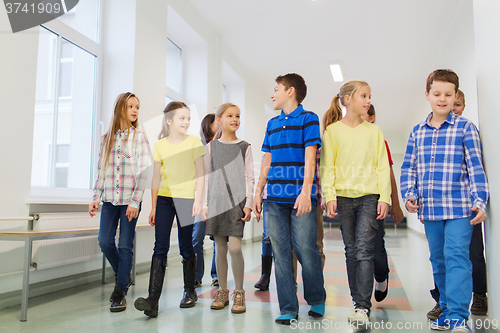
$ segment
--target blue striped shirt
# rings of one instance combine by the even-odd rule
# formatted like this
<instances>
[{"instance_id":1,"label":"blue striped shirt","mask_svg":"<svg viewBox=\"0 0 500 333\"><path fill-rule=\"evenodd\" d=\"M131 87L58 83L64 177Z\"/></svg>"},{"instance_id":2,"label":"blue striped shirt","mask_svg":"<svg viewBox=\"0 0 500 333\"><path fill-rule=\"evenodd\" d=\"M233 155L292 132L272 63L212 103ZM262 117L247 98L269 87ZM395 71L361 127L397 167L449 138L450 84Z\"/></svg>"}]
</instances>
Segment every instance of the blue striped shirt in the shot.
<instances>
[{"instance_id":1,"label":"blue striped shirt","mask_svg":"<svg viewBox=\"0 0 500 333\"><path fill-rule=\"evenodd\" d=\"M304 110L302 105L299 105L293 112L287 115L282 111L280 115L273 118L268 122L267 126L266 133L262 147L262 151L272 154L271 166L268 173L267 196L267 200L271 202L284 203L294 203L301 192L304 178L305 156L305 148L312 145L321 146L319 119L317 115L313 112ZM316 177L314 176L313 186L311 190L311 202L316 203Z\"/></svg>"},{"instance_id":2,"label":"blue striped shirt","mask_svg":"<svg viewBox=\"0 0 500 333\"><path fill-rule=\"evenodd\" d=\"M476 214L470 209L474 206L486 212L486 206L488 198L488 185L482 162L482 149L478 130L472 122L451 112L445 121L437 129L430 124L432 112L425 121L415 126L410 134L403 164L401 170L401 192L405 203L410 199L418 204L418 218L422 220L443 220L463 218Z\"/></svg>"}]
</instances>

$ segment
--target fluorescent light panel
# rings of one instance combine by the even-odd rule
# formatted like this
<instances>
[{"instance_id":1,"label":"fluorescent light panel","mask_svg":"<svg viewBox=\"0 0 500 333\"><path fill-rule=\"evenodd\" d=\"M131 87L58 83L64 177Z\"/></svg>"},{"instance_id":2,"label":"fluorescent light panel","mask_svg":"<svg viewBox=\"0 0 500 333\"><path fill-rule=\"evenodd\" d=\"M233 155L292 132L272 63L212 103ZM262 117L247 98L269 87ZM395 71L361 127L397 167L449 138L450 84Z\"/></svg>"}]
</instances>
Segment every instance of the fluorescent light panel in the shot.
<instances>
[{"instance_id":1,"label":"fluorescent light panel","mask_svg":"<svg viewBox=\"0 0 500 333\"><path fill-rule=\"evenodd\" d=\"M334 82L340 82L344 81L340 66L339 64L331 64L330 67Z\"/></svg>"}]
</instances>

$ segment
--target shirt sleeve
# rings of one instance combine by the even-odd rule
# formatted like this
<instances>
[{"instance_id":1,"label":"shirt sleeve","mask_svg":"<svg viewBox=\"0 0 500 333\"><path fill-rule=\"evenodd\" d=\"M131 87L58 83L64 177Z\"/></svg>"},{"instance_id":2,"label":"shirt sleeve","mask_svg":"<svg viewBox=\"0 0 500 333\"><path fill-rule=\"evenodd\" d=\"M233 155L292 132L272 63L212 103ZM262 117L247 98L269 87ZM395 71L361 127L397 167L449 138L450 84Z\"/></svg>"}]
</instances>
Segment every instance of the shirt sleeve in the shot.
<instances>
[{"instance_id":1,"label":"shirt sleeve","mask_svg":"<svg viewBox=\"0 0 500 333\"><path fill-rule=\"evenodd\" d=\"M268 129L270 124L270 120L266 128L266 131L264 139L262 146L261 151L269 153L271 152L271 148L269 138Z\"/></svg>"},{"instance_id":2,"label":"shirt sleeve","mask_svg":"<svg viewBox=\"0 0 500 333\"><path fill-rule=\"evenodd\" d=\"M322 192L324 198L326 202L332 201L336 200L336 191L334 186L335 178L335 164L337 149L336 145L333 139L333 133L331 129L327 128L324 133L323 138L323 142L324 146L321 148L320 165L320 173Z\"/></svg>"},{"instance_id":3,"label":"shirt sleeve","mask_svg":"<svg viewBox=\"0 0 500 333\"><path fill-rule=\"evenodd\" d=\"M390 150L386 140L384 140L387 152L389 164L390 165L392 166L394 164L392 158Z\"/></svg>"},{"instance_id":4,"label":"shirt sleeve","mask_svg":"<svg viewBox=\"0 0 500 333\"><path fill-rule=\"evenodd\" d=\"M401 175L400 179L401 189L401 194L405 204L409 199L413 199L413 203L417 203L418 196L417 195L418 191L417 176L417 151L416 142L414 136L415 130L412 130L408 139L407 146L403 163L401 169Z\"/></svg>"},{"instance_id":5,"label":"shirt sleeve","mask_svg":"<svg viewBox=\"0 0 500 333\"><path fill-rule=\"evenodd\" d=\"M486 212L486 205L488 200L489 192L487 180L482 161L482 149L478 129L471 123L465 130L463 141L465 153L465 160L469 177L471 196L473 200L472 205Z\"/></svg>"},{"instance_id":6,"label":"shirt sleeve","mask_svg":"<svg viewBox=\"0 0 500 333\"><path fill-rule=\"evenodd\" d=\"M199 157L204 156L205 156L206 153L204 147L199 138L195 137L192 150L193 152L193 160L196 161Z\"/></svg>"},{"instance_id":7,"label":"shirt sleeve","mask_svg":"<svg viewBox=\"0 0 500 333\"><path fill-rule=\"evenodd\" d=\"M303 135L304 133L304 148L309 147L307 146L316 145L319 149L321 146L321 139L319 121L319 117L314 113L310 112L305 119L304 130Z\"/></svg>"},{"instance_id":8,"label":"shirt sleeve","mask_svg":"<svg viewBox=\"0 0 500 333\"><path fill-rule=\"evenodd\" d=\"M160 140L159 140L154 144L153 153L153 160L158 162L162 162L161 154L160 154L159 150Z\"/></svg>"},{"instance_id":9,"label":"shirt sleeve","mask_svg":"<svg viewBox=\"0 0 500 333\"><path fill-rule=\"evenodd\" d=\"M246 201L245 206L251 209L253 205L254 191L254 186L255 180L253 164L253 159L251 146L249 146L246 151L245 160L245 167L246 189Z\"/></svg>"},{"instance_id":10,"label":"shirt sleeve","mask_svg":"<svg viewBox=\"0 0 500 333\"><path fill-rule=\"evenodd\" d=\"M390 205L391 204L390 197L391 193L390 172L390 168L386 145L383 136L383 134L380 128L378 128L378 146L377 169L378 181L377 183L380 196L379 201L384 202Z\"/></svg>"},{"instance_id":11,"label":"shirt sleeve","mask_svg":"<svg viewBox=\"0 0 500 333\"><path fill-rule=\"evenodd\" d=\"M95 202L99 203L101 201L101 197L104 189L104 174L103 165L104 161L101 159L105 158L105 152L103 155L104 140L104 136L101 140L99 153L99 157L97 167L97 177L93 191L93 197L92 202L94 203Z\"/></svg>"},{"instance_id":12,"label":"shirt sleeve","mask_svg":"<svg viewBox=\"0 0 500 333\"><path fill-rule=\"evenodd\" d=\"M148 169L151 164L151 160L149 148L149 144L146 135L141 131L136 131L136 142L134 154L135 162L134 175L135 181L135 185L129 205L130 206L138 209L143 197L144 192L148 175Z\"/></svg>"}]
</instances>

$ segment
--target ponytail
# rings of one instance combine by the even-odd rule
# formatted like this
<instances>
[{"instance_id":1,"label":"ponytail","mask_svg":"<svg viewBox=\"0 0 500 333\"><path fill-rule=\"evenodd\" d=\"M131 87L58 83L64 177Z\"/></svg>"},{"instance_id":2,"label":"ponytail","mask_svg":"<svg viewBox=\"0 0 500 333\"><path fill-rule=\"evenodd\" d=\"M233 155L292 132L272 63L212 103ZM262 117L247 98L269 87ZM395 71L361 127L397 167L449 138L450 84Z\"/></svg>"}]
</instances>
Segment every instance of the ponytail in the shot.
<instances>
[{"instance_id":1,"label":"ponytail","mask_svg":"<svg viewBox=\"0 0 500 333\"><path fill-rule=\"evenodd\" d=\"M342 110L339 103L339 95L335 95L333 99L332 100L330 108L327 110L323 117L322 121L323 127L323 131L325 131L328 126L342 119Z\"/></svg>"}]
</instances>

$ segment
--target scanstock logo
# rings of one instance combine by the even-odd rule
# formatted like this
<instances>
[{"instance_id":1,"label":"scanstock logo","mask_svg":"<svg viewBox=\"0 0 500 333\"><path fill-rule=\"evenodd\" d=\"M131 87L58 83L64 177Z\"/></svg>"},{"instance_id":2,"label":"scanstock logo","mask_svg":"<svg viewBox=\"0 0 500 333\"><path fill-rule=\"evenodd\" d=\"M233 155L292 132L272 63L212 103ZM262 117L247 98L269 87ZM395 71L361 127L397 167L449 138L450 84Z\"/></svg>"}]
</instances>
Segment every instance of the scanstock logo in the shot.
<instances>
[{"instance_id":1,"label":"scanstock logo","mask_svg":"<svg viewBox=\"0 0 500 333\"><path fill-rule=\"evenodd\" d=\"M28 1L10 0L4 0L5 6L13 33L19 32L45 23L63 15L71 10L78 4L79 0L32 0Z\"/></svg>"}]
</instances>

